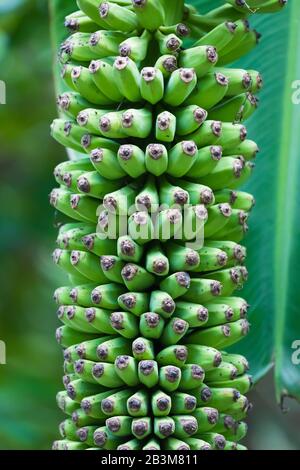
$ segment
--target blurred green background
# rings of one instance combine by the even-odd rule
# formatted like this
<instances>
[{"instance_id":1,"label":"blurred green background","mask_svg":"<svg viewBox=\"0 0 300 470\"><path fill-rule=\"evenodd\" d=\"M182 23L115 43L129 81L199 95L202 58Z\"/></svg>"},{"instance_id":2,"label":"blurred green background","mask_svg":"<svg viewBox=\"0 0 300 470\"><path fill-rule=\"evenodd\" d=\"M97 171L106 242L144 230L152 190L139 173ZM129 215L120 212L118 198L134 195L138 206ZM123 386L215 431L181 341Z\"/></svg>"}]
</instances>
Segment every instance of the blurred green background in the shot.
<instances>
[{"instance_id":1,"label":"blurred green background","mask_svg":"<svg viewBox=\"0 0 300 470\"><path fill-rule=\"evenodd\" d=\"M54 288L65 283L61 274L52 264L51 255L56 234L54 213L48 203L48 195L54 183L52 173L54 166L65 158L65 151L52 140L49 134L49 124L56 114L52 78L47 0L0 0L0 80L5 81L7 88L7 105L0 105L0 160L2 181L0 186L1 208L1 253L0 340L5 341L7 349L7 365L0 365L0 449L48 449L58 434L57 425L63 417L56 407L55 394L61 388L62 356L53 336L57 324L56 307L51 299ZM282 414L276 403L271 374L261 382L252 396L255 407L249 419L250 428L248 444L251 449L300 449L299 423L300 407L293 401L289 401L290 413Z\"/></svg>"}]
</instances>

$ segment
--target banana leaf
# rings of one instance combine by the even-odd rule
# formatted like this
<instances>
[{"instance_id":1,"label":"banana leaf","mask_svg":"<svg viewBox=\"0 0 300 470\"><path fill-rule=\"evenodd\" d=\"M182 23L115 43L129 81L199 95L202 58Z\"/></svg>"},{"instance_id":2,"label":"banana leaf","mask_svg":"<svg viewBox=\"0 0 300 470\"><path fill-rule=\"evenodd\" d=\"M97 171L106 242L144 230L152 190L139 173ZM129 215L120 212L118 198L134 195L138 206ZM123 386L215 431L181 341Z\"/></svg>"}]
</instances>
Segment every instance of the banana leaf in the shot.
<instances>
[{"instance_id":1,"label":"banana leaf","mask_svg":"<svg viewBox=\"0 0 300 470\"><path fill-rule=\"evenodd\" d=\"M250 220L250 230L245 242L248 250L247 266L249 270L249 281L241 293L251 304L250 320L252 327L249 336L236 346L233 350L248 357L251 364L251 372L256 383L275 365L275 378L278 401L282 401L285 396L291 396L300 399L300 368L298 364L300 356L296 351L300 344L300 316L298 312L300 301L300 291L298 287L297 256L299 252L299 244L300 224L297 211L300 206L300 197L297 183L300 179L300 160L298 156L299 141L300 109L297 98L296 81L300 76L300 58L297 53L300 43L300 6L298 0L290 0L288 6L279 14L254 15L250 19L251 26L256 28L263 35L258 48L234 65L247 69L258 69L264 77L265 86L260 95L260 107L247 123L249 138L257 141L261 149L254 174L251 181L243 188L255 195L257 203ZM51 0L53 50L55 51L64 38L61 26L65 15L74 9L75 1L63 0ZM221 0L189 0L202 14L225 3ZM56 89L58 93L64 90L58 71L57 62L55 62ZM80 156L73 152L71 158Z\"/></svg>"}]
</instances>

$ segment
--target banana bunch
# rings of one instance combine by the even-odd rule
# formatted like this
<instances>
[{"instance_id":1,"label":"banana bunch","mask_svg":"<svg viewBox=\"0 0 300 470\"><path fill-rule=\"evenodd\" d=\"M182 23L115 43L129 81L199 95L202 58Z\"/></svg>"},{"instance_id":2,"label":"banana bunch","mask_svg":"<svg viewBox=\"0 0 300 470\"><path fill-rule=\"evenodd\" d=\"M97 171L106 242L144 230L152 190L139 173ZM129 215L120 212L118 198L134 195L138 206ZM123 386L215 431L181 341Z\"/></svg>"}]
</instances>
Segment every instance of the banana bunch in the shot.
<instances>
[{"instance_id":1,"label":"banana bunch","mask_svg":"<svg viewBox=\"0 0 300 470\"><path fill-rule=\"evenodd\" d=\"M181 0L77 0L78 9L64 21L71 34L61 46L58 56L67 91L58 97L59 118L51 124L51 135L61 144L82 154L81 159L62 162L53 171L57 186L50 194L50 203L60 214L59 234L53 260L68 276L68 284L56 290L54 295L60 326L55 334L64 354L63 390L57 394L57 404L67 417L59 427L61 438L52 445L55 450L245 450L240 442L247 433L246 417L252 406L246 396L252 385L248 362L242 355L228 353L228 348L244 338L249 330L247 301L236 295L247 280L246 249L240 243L248 230L248 220L255 201L252 195L239 188L252 176L258 145L248 138L244 123L258 107L257 94L264 83L258 71L225 67L257 46L260 35L249 26L250 14L280 11L287 1L271 0L227 1L224 5L203 15Z\"/></svg>"}]
</instances>

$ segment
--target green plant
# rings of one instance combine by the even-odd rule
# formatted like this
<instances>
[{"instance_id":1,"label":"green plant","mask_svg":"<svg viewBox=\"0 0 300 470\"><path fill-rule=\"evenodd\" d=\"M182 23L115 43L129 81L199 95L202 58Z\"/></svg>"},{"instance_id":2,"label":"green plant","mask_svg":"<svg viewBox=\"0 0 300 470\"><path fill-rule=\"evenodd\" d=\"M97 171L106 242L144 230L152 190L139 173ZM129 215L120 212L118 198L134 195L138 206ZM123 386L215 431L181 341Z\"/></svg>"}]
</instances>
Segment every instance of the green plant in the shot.
<instances>
[{"instance_id":1,"label":"green plant","mask_svg":"<svg viewBox=\"0 0 300 470\"><path fill-rule=\"evenodd\" d=\"M68 403L73 418L60 427L63 440L54 442L55 449L114 448L216 449L233 448L244 449L237 442L244 437L246 427L243 421L252 405L245 396L251 386L247 360L241 356L224 352L248 333L247 302L232 295L247 279L247 270L244 265L245 251L239 244L247 230L247 222L253 203L252 195L235 190L249 179L258 147L248 137L244 122L257 108L256 92L263 85L258 72L223 67L256 47L260 35L245 20L257 8L258 13L278 11L286 2L273 1L226 4L203 15L181 1L144 0L101 2L94 0L77 0L80 11L67 15L66 24L74 32L61 46L59 56L64 81L71 90L60 95L58 100L61 117L52 124L52 135L74 153L85 151L90 155L59 165L54 172L60 188L52 191L51 204L65 215L58 237L59 248L54 253L54 261L69 274L71 286L57 290L55 297L60 306L58 313L64 325L57 330L57 338L64 349ZM128 394L128 386L137 394L123 410L119 393ZM101 407L96 416L89 415L89 404L96 401ZM121 231L121 223L129 228L126 237ZM82 292L84 301L80 303L75 293ZM204 235L204 246L198 238ZM96 307L103 300L105 307Z\"/></svg>"}]
</instances>

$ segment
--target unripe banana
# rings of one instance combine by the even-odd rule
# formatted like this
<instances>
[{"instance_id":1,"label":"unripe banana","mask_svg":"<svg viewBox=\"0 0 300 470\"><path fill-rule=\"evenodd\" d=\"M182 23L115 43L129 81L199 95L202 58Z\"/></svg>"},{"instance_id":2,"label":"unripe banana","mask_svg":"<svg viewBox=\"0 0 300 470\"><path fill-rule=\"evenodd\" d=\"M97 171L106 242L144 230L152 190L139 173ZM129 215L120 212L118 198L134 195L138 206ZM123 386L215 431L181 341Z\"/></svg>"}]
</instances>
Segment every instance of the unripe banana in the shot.
<instances>
[{"instance_id":1,"label":"unripe banana","mask_svg":"<svg viewBox=\"0 0 300 470\"><path fill-rule=\"evenodd\" d=\"M104 93L107 89L108 98L116 102L120 102L123 96L114 81L114 77L113 68L112 64L107 60L94 60L90 63L89 68L90 73L93 80L98 89Z\"/></svg>"},{"instance_id":2,"label":"unripe banana","mask_svg":"<svg viewBox=\"0 0 300 470\"><path fill-rule=\"evenodd\" d=\"M208 44L216 48L217 52L222 51L222 49L234 40L235 32L237 25L231 22L224 22L215 28L196 42L194 43L193 47L203 46Z\"/></svg>"},{"instance_id":3,"label":"unripe banana","mask_svg":"<svg viewBox=\"0 0 300 470\"><path fill-rule=\"evenodd\" d=\"M220 73L210 72L206 76L199 80L196 88L191 94L186 101L185 104L189 105L193 103L208 110L209 110L216 105L223 99L227 92L229 82L225 75Z\"/></svg>"},{"instance_id":4,"label":"unripe banana","mask_svg":"<svg viewBox=\"0 0 300 470\"><path fill-rule=\"evenodd\" d=\"M158 43L159 48L160 52L162 55L167 54L171 54L175 53L181 48L182 44L182 40L174 34L166 34L168 35L162 34L159 30L155 33L155 37Z\"/></svg>"},{"instance_id":5,"label":"unripe banana","mask_svg":"<svg viewBox=\"0 0 300 470\"><path fill-rule=\"evenodd\" d=\"M162 73L165 79L168 79L175 70L177 70L177 59L174 55L166 54L167 55L163 55L158 58L155 64L155 68L159 69Z\"/></svg>"},{"instance_id":6,"label":"unripe banana","mask_svg":"<svg viewBox=\"0 0 300 470\"><path fill-rule=\"evenodd\" d=\"M165 17L165 13L164 9L159 0L132 0L133 9L137 16L140 26L148 30L153 31L159 28L164 22Z\"/></svg>"},{"instance_id":7,"label":"unripe banana","mask_svg":"<svg viewBox=\"0 0 300 470\"><path fill-rule=\"evenodd\" d=\"M155 104L162 100L164 93L164 78L162 73L160 70L153 67L146 67L142 69L141 73L140 90L142 98L151 103L151 104Z\"/></svg>"},{"instance_id":8,"label":"unripe banana","mask_svg":"<svg viewBox=\"0 0 300 470\"><path fill-rule=\"evenodd\" d=\"M140 85L140 75L139 71L135 62L128 57L120 57L122 56L116 58L113 67L113 75L117 85L120 91L124 97L128 100L133 102L137 102L141 100Z\"/></svg>"},{"instance_id":9,"label":"unripe banana","mask_svg":"<svg viewBox=\"0 0 300 470\"><path fill-rule=\"evenodd\" d=\"M145 58L147 54L150 40L152 36L146 29L141 36L137 36L129 37L122 42L119 46L119 55L124 57L125 56L129 57L136 62L142 62Z\"/></svg>"},{"instance_id":10,"label":"unripe banana","mask_svg":"<svg viewBox=\"0 0 300 470\"><path fill-rule=\"evenodd\" d=\"M167 111L163 111L157 116L156 123L156 138L158 141L169 142L173 142L175 136L176 130L176 117L171 113Z\"/></svg>"},{"instance_id":11,"label":"unripe banana","mask_svg":"<svg viewBox=\"0 0 300 470\"><path fill-rule=\"evenodd\" d=\"M215 48L212 46L206 45L204 46L199 46L195 47L185 50L180 53L179 61L180 67L188 67L193 68L198 78L204 77L210 70L214 67L218 60L218 55Z\"/></svg>"},{"instance_id":12,"label":"unripe banana","mask_svg":"<svg viewBox=\"0 0 300 470\"><path fill-rule=\"evenodd\" d=\"M188 97L192 92L196 86L197 82L197 77L195 73L194 68L181 68L174 71L171 75L165 90L164 99L165 103L171 106L178 106L182 104Z\"/></svg>"}]
</instances>

